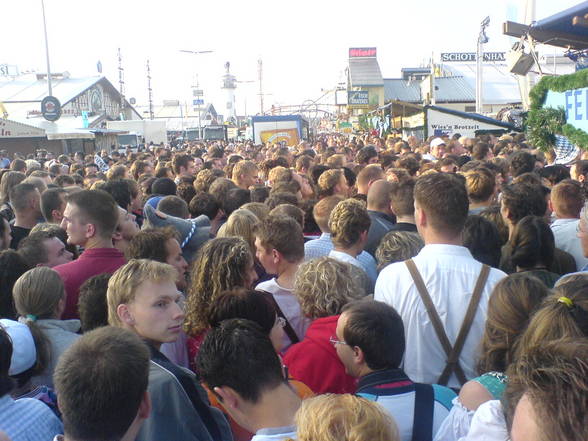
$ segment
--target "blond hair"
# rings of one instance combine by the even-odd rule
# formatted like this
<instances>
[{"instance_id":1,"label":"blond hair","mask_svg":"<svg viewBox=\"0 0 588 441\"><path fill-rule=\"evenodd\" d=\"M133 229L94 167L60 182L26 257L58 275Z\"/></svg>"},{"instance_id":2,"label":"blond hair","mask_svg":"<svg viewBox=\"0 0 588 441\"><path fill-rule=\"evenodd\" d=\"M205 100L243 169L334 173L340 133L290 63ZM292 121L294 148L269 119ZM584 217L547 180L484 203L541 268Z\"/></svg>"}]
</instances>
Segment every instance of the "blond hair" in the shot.
<instances>
[{"instance_id":1,"label":"blond hair","mask_svg":"<svg viewBox=\"0 0 588 441\"><path fill-rule=\"evenodd\" d=\"M305 399L296 415L297 437L299 441L400 441L396 423L383 407L376 403L361 397L349 394L327 394Z\"/></svg>"},{"instance_id":2,"label":"blond hair","mask_svg":"<svg viewBox=\"0 0 588 441\"><path fill-rule=\"evenodd\" d=\"M344 178L343 170L339 169L330 169L322 173L319 178L317 183L320 193L325 196L330 196L334 194L334 190L336 186L340 183L342 177Z\"/></svg>"},{"instance_id":3,"label":"blond hair","mask_svg":"<svg viewBox=\"0 0 588 441\"><path fill-rule=\"evenodd\" d=\"M117 313L117 309L119 305L132 303L135 298L136 292L140 285L145 282L160 283L170 282L174 284L178 276L177 271L174 267L168 264L146 259L131 259L128 263L121 267L113 274L108 283L107 295L108 315L108 323L112 326L122 327L122 322Z\"/></svg>"},{"instance_id":4,"label":"blond hair","mask_svg":"<svg viewBox=\"0 0 588 441\"><path fill-rule=\"evenodd\" d=\"M63 281L57 272L50 268L46 267L36 267L24 273L16 282L13 288L13 296L16 310L20 316L32 315L39 319L47 319L54 318L60 300L64 299L65 295L65 291Z\"/></svg>"},{"instance_id":5,"label":"blond hair","mask_svg":"<svg viewBox=\"0 0 588 441\"><path fill-rule=\"evenodd\" d=\"M237 183L239 183L242 181L241 176L258 171L259 169L257 165L253 161L247 160L241 160L235 164L232 173L232 180Z\"/></svg>"},{"instance_id":6,"label":"blond hair","mask_svg":"<svg viewBox=\"0 0 588 441\"><path fill-rule=\"evenodd\" d=\"M347 199L338 203L332 211L329 218L328 225L331 232L331 238L335 246L339 246L347 248L357 243L360 239L361 233L368 231L371 223L371 221L364 203L356 199Z\"/></svg>"},{"instance_id":7,"label":"blond hair","mask_svg":"<svg viewBox=\"0 0 588 441\"><path fill-rule=\"evenodd\" d=\"M209 328L209 312L212 304L223 291L229 290L239 287L244 287L247 269L253 262L253 257L247 243L243 239L236 237L226 237L224 238L216 238L209 241L200 249L192 267L192 278L188 293L186 305L186 316L184 328L189 335L195 336Z\"/></svg>"},{"instance_id":8,"label":"blond hair","mask_svg":"<svg viewBox=\"0 0 588 441\"><path fill-rule=\"evenodd\" d=\"M321 257L307 261L300 265L296 273L294 287L294 292L299 302L304 315L312 319L340 314L343 307L351 301L365 296L365 292L353 276L351 270L351 265L328 257Z\"/></svg>"},{"instance_id":9,"label":"blond hair","mask_svg":"<svg viewBox=\"0 0 588 441\"><path fill-rule=\"evenodd\" d=\"M217 237L239 237L245 240L248 244L252 253L255 253L255 231L260 222L256 215L244 208L240 208L231 213L226 222L217 233Z\"/></svg>"},{"instance_id":10,"label":"blond hair","mask_svg":"<svg viewBox=\"0 0 588 441\"><path fill-rule=\"evenodd\" d=\"M378 264L378 271L380 271L389 264L397 262L401 262L416 256L424 246L424 242L418 233L405 231L390 231L382 238L376 250L375 256Z\"/></svg>"}]
</instances>

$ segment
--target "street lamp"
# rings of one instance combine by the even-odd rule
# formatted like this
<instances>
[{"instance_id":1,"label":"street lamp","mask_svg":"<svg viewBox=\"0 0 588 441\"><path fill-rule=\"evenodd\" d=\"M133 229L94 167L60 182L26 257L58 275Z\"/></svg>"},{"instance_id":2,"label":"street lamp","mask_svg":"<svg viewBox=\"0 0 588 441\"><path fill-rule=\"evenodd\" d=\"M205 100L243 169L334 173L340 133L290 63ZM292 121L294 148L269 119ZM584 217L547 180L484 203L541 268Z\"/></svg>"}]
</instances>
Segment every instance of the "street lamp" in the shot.
<instances>
[{"instance_id":1,"label":"street lamp","mask_svg":"<svg viewBox=\"0 0 588 441\"><path fill-rule=\"evenodd\" d=\"M203 94L199 90L199 84L198 75L196 72L196 85L192 86L193 92L193 96L195 96L199 103ZM209 50L198 51L188 50L179 50L179 52L185 53L193 55L197 55L213 53L215 51ZM198 111L198 120L199 130L198 135L200 139L202 138L201 115L201 110L200 103L197 107ZM200 95L195 95L200 92Z\"/></svg>"},{"instance_id":2,"label":"street lamp","mask_svg":"<svg viewBox=\"0 0 588 441\"><path fill-rule=\"evenodd\" d=\"M42 13L43 19L44 32L45 40L45 47L46 55L47 71L48 93L49 96L52 96L52 90L51 75L50 66L49 51L47 34L47 30L45 14L44 0L41 0Z\"/></svg>"},{"instance_id":3,"label":"street lamp","mask_svg":"<svg viewBox=\"0 0 588 441\"><path fill-rule=\"evenodd\" d=\"M485 44L490 40L487 36L485 31L488 26L490 22L490 17L486 17L481 23L479 36L477 42L476 65L476 113L482 114L483 110L483 92L482 87L483 79L482 81L483 73L483 44Z\"/></svg>"}]
</instances>

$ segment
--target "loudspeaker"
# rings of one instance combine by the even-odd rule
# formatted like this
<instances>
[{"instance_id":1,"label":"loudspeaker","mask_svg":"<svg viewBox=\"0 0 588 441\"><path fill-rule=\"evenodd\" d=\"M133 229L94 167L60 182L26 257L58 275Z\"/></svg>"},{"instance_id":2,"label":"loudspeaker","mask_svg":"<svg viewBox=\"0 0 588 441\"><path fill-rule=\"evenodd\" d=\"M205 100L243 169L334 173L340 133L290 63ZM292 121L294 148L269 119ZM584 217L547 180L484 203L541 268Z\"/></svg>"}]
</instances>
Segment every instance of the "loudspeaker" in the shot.
<instances>
[{"instance_id":1,"label":"loudspeaker","mask_svg":"<svg viewBox=\"0 0 588 441\"><path fill-rule=\"evenodd\" d=\"M519 75L526 75L535 63L534 59L531 54L526 54L523 49L513 48L506 55L507 66L510 72Z\"/></svg>"}]
</instances>

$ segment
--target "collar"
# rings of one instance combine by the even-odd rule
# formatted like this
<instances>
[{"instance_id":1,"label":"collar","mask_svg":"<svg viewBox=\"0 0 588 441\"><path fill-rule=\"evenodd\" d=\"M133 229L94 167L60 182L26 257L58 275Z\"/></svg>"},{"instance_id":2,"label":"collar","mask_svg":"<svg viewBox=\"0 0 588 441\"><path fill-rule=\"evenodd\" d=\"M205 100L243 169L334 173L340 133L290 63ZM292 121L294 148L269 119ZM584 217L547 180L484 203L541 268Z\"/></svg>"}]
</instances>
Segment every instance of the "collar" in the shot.
<instances>
[{"instance_id":1,"label":"collar","mask_svg":"<svg viewBox=\"0 0 588 441\"><path fill-rule=\"evenodd\" d=\"M402 388L413 385L413 383L401 368L393 369L387 369L375 371L360 378L358 382L357 393L361 392L366 389L374 388L381 389L385 388L388 389Z\"/></svg>"},{"instance_id":2,"label":"collar","mask_svg":"<svg viewBox=\"0 0 588 441\"><path fill-rule=\"evenodd\" d=\"M86 258L107 257L113 258L115 257L119 258L124 258L124 254L119 250L113 247L111 248L97 248L85 249L78 259Z\"/></svg>"},{"instance_id":3,"label":"collar","mask_svg":"<svg viewBox=\"0 0 588 441\"><path fill-rule=\"evenodd\" d=\"M331 236L331 234L329 233L322 233L319 238L320 239L326 239L330 240Z\"/></svg>"},{"instance_id":4,"label":"collar","mask_svg":"<svg viewBox=\"0 0 588 441\"><path fill-rule=\"evenodd\" d=\"M554 225L558 225L574 223L579 222L580 219L578 218L568 218L564 219L557 219L552 222L552 226Z\"/></svg>"},{"instance_id":5,"label":"collar","mask_svg":"<svg viewBox=\"0 0 588 441\"><path fill-rule=\"evenodd\" d=\"M425 256L423 257L437 256L440 254L451 255L455 256L473 258L469 249L463 246L454 245L446 244L426 244L421 250L417 256Z\"/></svg>"},{"instance_id":6,"label":"collar","mask_svg":"<svg viewBox=\"0 0 588 441\"><path fill-rule=\"evenodd\" d=\"M385 213L374 210L367 210L369 215L372 216L374 216L385 220L393 224L395 223L393 218L389 215Z\"/></svg>"},{"instance_id":7,"label":"collar","mask_svg":"<svg viewBox=\"0 0 588 441\"><path fill-rule=\"evenodd\" d=\"M337 251L333 249L329 253L329 257L333 257L342 261L351 263L354 262L358 262L357 258L354 257L346 253L339 251Z\"/></svg>"},{"instance_id":8,"label":"collar","mask_svg":"<svg viewBox=\"0 0 588 441\"><path fill-rule=\"evenodd\" d=\"M259 429L256 433L256 435L276 435L296 432L296 426L293 425L291 426L276 427L270 428L265 428Z\"/></svg>"},{"instance_id":9,"label":"collar","mask_svg":"<svg viewBox=\"0 0 588 441\"><path fill-rule=\"evenodd\" d=\"M76 319L67 320L53 319L41 319L36 321L39 326L55 329L57 328L70 332L75 333L80 332L81 324L80 320Z\"/></svg>"}]
</instances>

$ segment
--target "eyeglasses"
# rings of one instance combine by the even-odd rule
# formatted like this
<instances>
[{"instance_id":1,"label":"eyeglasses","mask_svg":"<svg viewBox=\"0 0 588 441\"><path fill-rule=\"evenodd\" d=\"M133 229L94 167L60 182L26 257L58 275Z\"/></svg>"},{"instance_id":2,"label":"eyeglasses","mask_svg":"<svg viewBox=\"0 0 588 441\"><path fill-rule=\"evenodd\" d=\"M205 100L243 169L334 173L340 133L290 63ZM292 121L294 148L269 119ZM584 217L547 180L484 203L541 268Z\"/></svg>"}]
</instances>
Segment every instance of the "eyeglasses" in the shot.
<instances>
[{"instance_id":1,"label":"eyeglasses","mask_svg":"<svg viewBox=\"0 0 588 441\"><path fill-rule=\"evenodd\" d=\"M275 323L279 326L283 328L286 326L286 319L282 317L277 317Z\"/></svg>"},{"instance_id":2,"label":"eyeglasses","mask_svg":"<svg viewBox=\"0 0 588 441\"><path fill-rule=\"evenodd\" d=\"M336 347L336 345L340 344L342 345L346 345L348 344L344 341L341 341L336 338L335 336L331 336L329 340L332 345Z\"/></svg>"}]
</instances>

